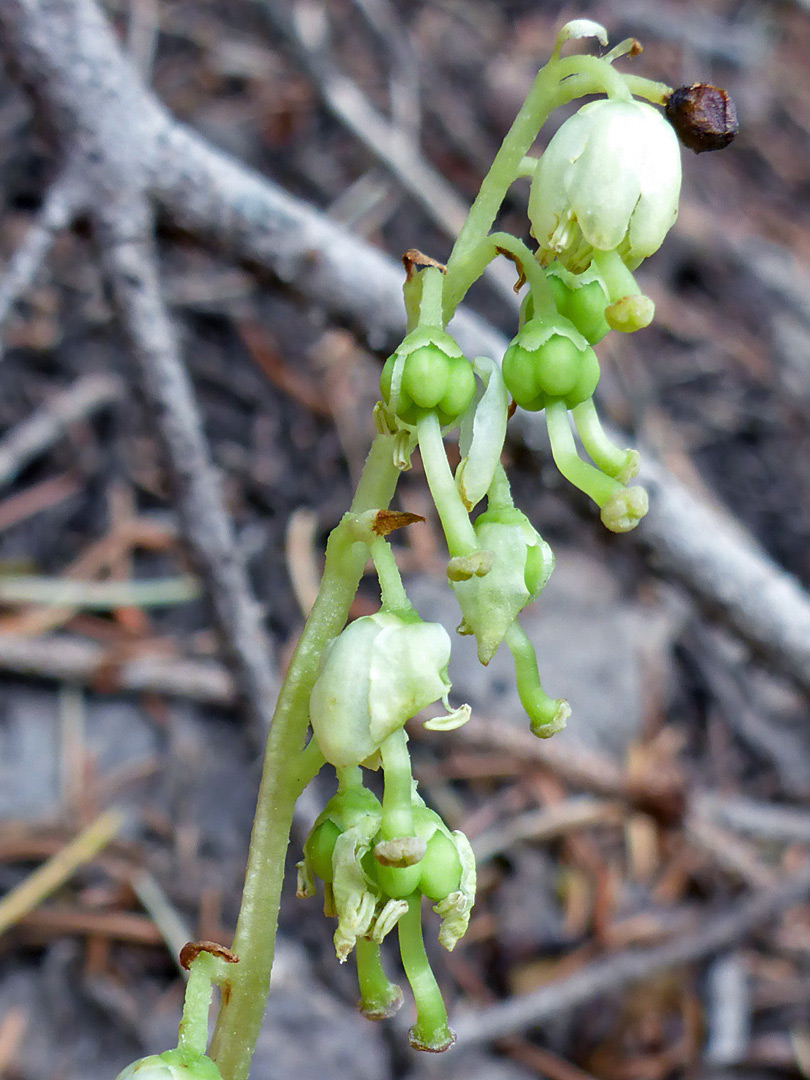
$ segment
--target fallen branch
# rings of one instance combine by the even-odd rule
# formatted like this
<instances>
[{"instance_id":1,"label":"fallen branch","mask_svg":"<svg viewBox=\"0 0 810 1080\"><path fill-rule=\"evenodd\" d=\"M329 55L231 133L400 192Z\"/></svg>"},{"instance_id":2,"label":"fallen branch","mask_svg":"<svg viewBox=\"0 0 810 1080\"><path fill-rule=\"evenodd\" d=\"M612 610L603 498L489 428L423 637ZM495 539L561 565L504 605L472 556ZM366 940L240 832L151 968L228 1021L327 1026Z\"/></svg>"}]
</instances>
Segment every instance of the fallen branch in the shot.
<instances>
[{"instance_id":1,"label":"fallen branch","mask_svg":"<svg viewBox=\"0 0 810 1080\"><path fill-rule=\"evenodd\" d=\"M245 699L261 733L269 729L275 697L275 665L271 645L261 625L259 606L252 594L230 521L223 506L219 478L210 460L190 382L178 351L173 331L161 295L152 236L153 224L147 203L137 200L111 216L106 212L99 229L104 263L118 311L138 369L139 381L170 463L183 531L208 590L225 651L234 664Z\"/></svg>"},{"instance_id":2,"label":"fallen branch","mask_svg":"<svg viewBox=\"0 0 810 1080\"><path fill-rule=\"evenodd\" d=\"M76 423L83 421L122 398L124 390L122 382L113 376L104 374L91 374L80 378L68 388L56 394L28 418L10 431L0 441L0 485L12 482L27 465L49 449Z\"/></svg>"},{"instance_id":3,"label":"fallen branch","mask_svg":"<svg viewBox=\"0 0 810 1080\"><path fill-rule=\"evenodd\" d=\"M66 170L53 184L48 192L38 215L9 261L0 280L0 331L5 324L14 306L31 286L54 241L55 235L69 224L80 204L80 188L71 170Z\"/></svg>"},{"instance_id":4,"label":"fallen branch","mask_svg":"<svg viewBox=\"0 0 810 1080\"><path fill-rule=\"evenodd\" d=\"M102 814L59 852L34 871L12 890L6 893L0 902L0 935L31 911L56 890L81 866L92 859L120 832L125 820L120 811L108 810Z\"/></svg>"},{"instance_id":5,"label":"fallen branch","mask_svg":"<svg viewBox=\"0 0 810 1080\"><path fill-rule=\"evenodd\" d=\"M237 693L233 680L224 666L213 661L184 659L162 655L143 655L111 662L109 650L93 642L60 634L30 639L0 633L0 671L10 674L94 687L102 680L107 692L158 693L222 707L233 707L236 703Z\"/></svg>"},{"instance_id":6,"label":"fallen branch","mask_svg":"<svg viewBox=\"0 0 810 1080\"><path fill-rule=\"evenodd\" d=\"M373 347L383 349L395 343L402 331L401 269L393 260L340 228L318 212L218 151L166 113L125 58L94 0L52 0L46 5L7 0L0 9L5 44L25 82L37 88L38 98L58 121L57 128L72 150L90 144L106 166L106 192L113 208L121 198L116 180L139 178L174 221L196 235L216 241L238 256L267 268L337 316L363 327ZM797 583L761 552L747 535L716 510L704 505L645 453L641 480L649 487L651 510L634 536L651 551L660 569L678 579L772 664L810 691L810 599ZM500 356L507 344L502 335L469 312L460 311L452 323L452 330L467 353ZM539 418L524 414L517 429L530 445L540 442ZM91 179L100 171L95 159L86 166Z\"/></svg>"}]
</instances>

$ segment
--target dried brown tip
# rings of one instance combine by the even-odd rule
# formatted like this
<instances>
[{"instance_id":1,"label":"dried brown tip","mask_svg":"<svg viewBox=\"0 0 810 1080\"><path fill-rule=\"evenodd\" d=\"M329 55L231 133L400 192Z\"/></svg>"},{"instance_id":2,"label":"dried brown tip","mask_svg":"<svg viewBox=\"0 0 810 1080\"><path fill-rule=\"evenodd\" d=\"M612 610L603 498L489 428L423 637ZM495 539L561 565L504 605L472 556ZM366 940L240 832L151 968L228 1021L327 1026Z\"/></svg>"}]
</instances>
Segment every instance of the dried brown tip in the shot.
<instances>
[{"instance_id":1,"label":"dried brown tip","mask_svg":"<svg viewBox=\"0 0 810 1080\"><path fill-rule=\"evenodd\" d=\"M514 263L518 272L518 279L513 287L514 292L517 294L526 282L526 277L522 266L517 256L513 253L503 248L496 246L496 251Z\"/></svg>"},{"instance_id":2,"label":"dried brown tip","mask_svg":"<svg viewBox=\"0 0 810 1080\"><path fill-rule=\"evenodd\" d=\"M443 274L446 273L446 266L426 255L417 249L410 249L402 255L402 262L405 269L408 282L413 278L414 267L434 267L440 270Z\"/></svg>"},{"instance_id":3,"label":"dried brown tip","mask_svg":"<svg viewBox=\"0 0 810 1080\"><path fill-rule=\"evenodd\" d=\"M697 153L725 148L735 137L739 129L738 119L734 102L725 90L708 84L695 84L673 90L666 103L665 109L667 117L685 146Z\"/></svg>"},{"instance_id":4,"label":"dried brown tip","mask_svg":"<svg viewBox=\"0 0 810 1080\"><path fill-rule=\"evenodd\" d=\"M371 530L378 536L385 536L397 529L418 522L424 522L425 518L419 515L407 512L381 510L375 515Z\"/></svg>"},{"instance_id":5,"label":"dried brown tip","mask_svg":"<svg viewBox=\"0 0 810 1080\"><path fill-rule=\"evenodd\" d=\"M223 960L228 963L238 963L239 958L227 948L217 943L208 941L200 941L196 942L190 942L183 946L179 955L180 966L185 970L189 970L191 965L201 952L206 952Z\"/></svg>"}]
</instances>

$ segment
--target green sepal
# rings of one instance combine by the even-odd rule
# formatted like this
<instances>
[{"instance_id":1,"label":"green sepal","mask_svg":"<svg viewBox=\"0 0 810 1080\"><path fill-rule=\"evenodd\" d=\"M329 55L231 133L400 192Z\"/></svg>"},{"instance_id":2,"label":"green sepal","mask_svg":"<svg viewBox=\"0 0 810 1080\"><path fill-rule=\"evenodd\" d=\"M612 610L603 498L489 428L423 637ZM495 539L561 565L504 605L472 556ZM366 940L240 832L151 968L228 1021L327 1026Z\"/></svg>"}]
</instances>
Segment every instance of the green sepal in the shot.
<instances>
[{"instance_id":1,"label":"green sepal","mask_svg":"<svg viewBox=\"0 0 810 1080\"><path fill-rule=\"evenodd\" d=\"M486 357L476 357L473 362L473 368L484 388L478 395L478 399L462 417L459 436L459 446L461 461L455 473L455 481L463 502L468 509L472 509L485 495L490 486L501 455L505 438L508 415L509 397L500 368L494 361Z\"/></svg>"}]
</instances>

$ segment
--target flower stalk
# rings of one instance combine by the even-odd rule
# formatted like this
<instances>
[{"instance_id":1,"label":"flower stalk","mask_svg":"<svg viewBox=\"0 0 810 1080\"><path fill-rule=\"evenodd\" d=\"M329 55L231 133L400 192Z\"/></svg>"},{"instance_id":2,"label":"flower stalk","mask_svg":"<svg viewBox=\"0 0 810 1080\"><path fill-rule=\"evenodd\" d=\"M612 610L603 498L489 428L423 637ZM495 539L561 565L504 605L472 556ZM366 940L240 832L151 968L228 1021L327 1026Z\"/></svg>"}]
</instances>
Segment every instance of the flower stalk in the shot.
<instances>
[{"instance_id":1,"label":"flower stalk","mask_svg":"<svg viewBox=\"0 0 810 1080\"><path fill-rule=\"evenodd\" d=\"M606 527L617 533L634 527L648 508L642 488L625 486L637 469L637 454L615 447L603 432L593 400L600 369L592 347L611 328L628 332L648 324L654 311L630 272L662 239L675 214L681 169L666 119L637 97L658 104L670 101L669 87L617 71L613 61L637 51L631 38L604 56L560 55L566 41L589 36L607 45L605 29L589 20L575 20L561 29L549 62L540 70L475 199L445 267L413 250L406 255L405 308L408 334L383 367L375 419L378 429L349 511L329 536L321 585L280 691L268 738L233 949L239 960L223 975L214 958L200 953L190 977L177 1049L133 1065L123 1076L152 1080L246 1080L267 1001L286 852L296 799L327 761L335 770L339 787L313 826L299 864L298 896L312 896L321 880L325 914L336 918L335 949L341 963L355 951L361 1009L370 1020L390 1016L402 1003L402 992L384 973L379 945L394 928L417 1013L409 1038L414 1048L438 1053L454 1042L442 996L425 951L420 911L426 896L441 919L438 942L450 951L467 930L475 893L475 864L469 842L424 804L415 787L404 725L423 708L441 700L447 713L424 722L430 732L451 729L469 718L469 707L448 705L450 638L440 624L422 622L411 604L384 532L415 520L413 515L389 514L387 527L379 526L417 444L448 549L447 576L463 614L460 632L474 634L484 665L503 643L512 654L519 697L535 734L544 739L564 727L570 708L543 690L533 647L517 619L523 608L539 596L553 568L552 551L514 502L500 457L511 405L545 412L553 457L561 474L596 502ZM511 259L527 289L517 333L500 367L494 357L467 358L445 327L471 286L498 255ZM522 177L532 178L529 209L538 252L510 234L490 231L512 183ZM541 159L528 156L541 127L555 107L593 93L602 96L564 123ZM369 555L380 583L381 609L345 626ZM462 461L454 476L444 447L444 433L459 424ZM227 985L207 1055L207 1019L213 984ZM383 769L382 802L364 786L364 768ZM664 148L671 161L649 184L651 162ZM591 461L581 460L575 443L569 414ZM724 132L709 134L719 146L731 125L726 107ZM469 513L486 496L487 508L472 521ZM595 183L591 158L605 164ZM683 101L673 113L684 128Z\"/></svg>"}]
</instances>

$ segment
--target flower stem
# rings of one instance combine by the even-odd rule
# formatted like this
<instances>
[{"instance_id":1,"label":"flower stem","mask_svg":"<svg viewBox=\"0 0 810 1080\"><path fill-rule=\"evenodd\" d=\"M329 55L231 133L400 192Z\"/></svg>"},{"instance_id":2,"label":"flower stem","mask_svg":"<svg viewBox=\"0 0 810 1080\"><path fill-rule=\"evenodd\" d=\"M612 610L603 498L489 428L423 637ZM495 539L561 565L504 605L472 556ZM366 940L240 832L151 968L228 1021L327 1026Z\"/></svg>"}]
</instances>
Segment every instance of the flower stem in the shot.
<instances>
[{"instance_id":1,"label":"flower stem","mask_svg":"<svg viewBox=\"0 0 810 1080\"><path fill-rule=\"evenodd\" d=\"M401 957L406 976L412 989L417 1011L416 1024L411 1028L410 1037L411 1045L420 1049L438 1051L445 1049L456 1039L448 1025L446 1011L439 988L425 952L421 921L421 896L416 892L408 898L408 909L397 923Z\"/></svg>"},{"instance_id":2,"label":"flower stem","mask_svg":"<svg viewBox=\"0 0 810 1080\"><path fill-rule=\"evenodd\" d=\"M487 492L487 510L504 509L514 509L514 503L511 492L511 486L503 465L500 461L496 467L491 484Z\"/></svg>"},{"instance_id":3,"label":"flower stem","mask_svg":"<svg viewBox=\"0 0 810 1080\"><path fill-rule=\"evenodd\" d=\"M418 421L417 434L427 482L443 528L449 553L453 556L469 554L477 549L476 537L466 509L459 494L447 459L438 418L433 411L424 414Z\"/></svg>"},{"instance_id":4,"label":"flower stem","mask_svg":"<svg viewBox=\"0 0 810 1080\"><path fill-rule=\"evenodd\" d=\"M369 550L380 585L382 606L384 610L391 612L409 612L412 607L402 582L391 545L381 536L375 536L369 543Z\"/></svg>"},{"instance_id":5,"label":"flower stem","mask_svg":"<svg viewBox=\"0 0 810 1080\"><path fill-rule=\"evenodd\" d=\"M407 736L403 728L399 728L385 739L380 748L380 752L384 777L384 788L382 804L382 820L380 834L384 839L390 839L414 836L414 827L412 801L412 774L410 757L407 747Z\"/></svg>"},{"instance_id":6,"label":"flower stem","mask_svg":"<svg viewBox=\"0 0 810 1080\"><path fill-rule=\"evenodd\" d=\"M422 289L419 304L419 325L424 326L444 328L443 313L443 305L442 301L444 276L441 270L436 267L428 267L419 273Z\"/></svg>"},{"instance_id":7,"label":"flower stem","mask_svg":"<svg viewBox=\"0 0 810 1080\"><path fill-rule=\"evenodd\" d=\"M568 409L563 401L553 401L546 406L545 414L553 458L561 474L571 483L590 497L601 508L614 493L622 487L617 481L583 460L578 455L568 417Z\"/></svg>"},{"instance_id":8,"label":"flower stem","mask_svg":"<svg viewBox=\"0 0 810 1080\"><path fill-rule=\"evenodd\" d=\"M220 1009L210 1051L225 1080L246 1080L251 1058L262 1023L268 994L285 858L294 806L311 773L302 751L308 725L308 701L323 649L343 628L368 556L366 545L353 541L347 525L340 523L330 535L321 587L280 691L266 747L264 766L250 845L244 890L233 946L239 962L229 974L230 994ZM388 506L399 475L393 464L391 436L379 435L371 448L350 510L353 514Z\"/></svg>"},{"instance_id":9,"label":"flower stem","mask_svg":"<svg viewBox=\"0 0 810 1080\"><path fill-rule=\"evenodd\" d=\"M548 737L563 728L570 713L570 708L566 702L561 699L552 699L543 691L540 681L534 648L516 619L507 632L504 639L512 654L515 667L516 684L521 703L530 719L532 732L539 737Z\"/></svg>"},{"instance_id":10,"label":"flower stem","mask_svg":"<svg viewBox=\"0 0 810 1080\"><path fill-rule=\"evenodd\" d=\"M217 961L216 957L207 952L200 952L190 966L178 1036L178 1049L200 1056L205 1054L208 1041L208 1019L213 987L212 982Z\"/></svg>"},{"instance_id":11,"label":"flower stem","mask_svg":"<svg viewBox=\"0 0 810 1080\"><path fill-rule=\"evenodd\" d=\"M379 944L369 938L362 937L357 940L355 948L357 973L360 992L360 1010L367 1019L379 1019L389 1017L395 1012L402 1000L402 993L399 987L388 979L381 963Z\"/></svg>"},{"instance_id":12,"label":"flower stem","mask_svg":"<svg viewBox=\"0 0 810 1080\"><path fill-rule=\"evenodd\" d=\"M618 447L607 437L601 425L593 399L589 398L574 408L571 412L578 433L585 449L598 469L610 476L617 477L627 468L632 452Z\"/></svg>"},{"instance_id":13,"label":"flower stem","mask_svg":"<svg viewBox=\"0 0 810 1080\"><path fill-rule=\"evenodd\" d=\"M531 251L525 243L510 234L503 232L496 232L488 235L471 251L465 259L457 264L456 272L451 282L452 292L449 286L445 289L445 310L452 312L475 280L481 276L487 264L501 254L507 254L511 256L529 283L535 315L554 315L556 311L553 295L545 274Z\"/></svg>"}]
</instances>

